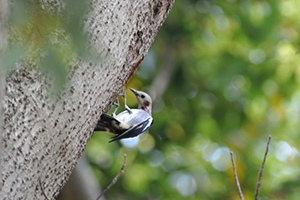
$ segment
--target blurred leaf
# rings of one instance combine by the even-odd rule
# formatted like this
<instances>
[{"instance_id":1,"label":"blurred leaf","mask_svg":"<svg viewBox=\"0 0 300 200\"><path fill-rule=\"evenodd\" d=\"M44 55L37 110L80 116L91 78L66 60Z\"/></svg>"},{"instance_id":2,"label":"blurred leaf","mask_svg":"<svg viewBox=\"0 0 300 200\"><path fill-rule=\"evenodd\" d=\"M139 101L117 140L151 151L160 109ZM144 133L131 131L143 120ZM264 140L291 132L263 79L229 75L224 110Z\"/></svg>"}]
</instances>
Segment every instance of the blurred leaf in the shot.
<instances>
[{"instance_id":1,"label":"blurred leaf","mask_svg":"<svg viewBox=\"0 0 300 200\"><path fill-rule=\"evenodd\" d=\"M25 53L26 47L24 44L20 43L16 43L16 44L11 45L6 51L4 55L3 54L1 69L2 67L2 70L8 71L13 68L15 63L19 61L22 57L23 54Z\"/></svg>"},{"instance_id":2,"label":"blurred leaf","mask_svg":"<svg viewBox=\"0 0 300 200\"><path fill-rule=\"evenodd\" d=\"M67 72L66 65L63 61L63 58L61 54L60 55L57 49L49 48L44 60L41 65L42 66L42 70L45 74L49 75L49 77L53 79L53 84L50 93L52 97L58 97L59 93L65 85Z\"/></svg>"}]
</instances>

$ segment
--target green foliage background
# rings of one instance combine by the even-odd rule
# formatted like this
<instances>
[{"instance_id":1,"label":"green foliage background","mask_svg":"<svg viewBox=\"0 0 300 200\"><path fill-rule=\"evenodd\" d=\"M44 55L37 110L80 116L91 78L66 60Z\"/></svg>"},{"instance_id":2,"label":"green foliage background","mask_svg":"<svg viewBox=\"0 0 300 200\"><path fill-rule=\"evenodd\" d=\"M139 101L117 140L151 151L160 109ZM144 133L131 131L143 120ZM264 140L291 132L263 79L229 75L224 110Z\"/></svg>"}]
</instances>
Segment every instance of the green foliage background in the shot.
<instances>
[{"instance_id":1,"label":"green foliage background","mask_svg":"<svg viewBox=\"0 0 300 200\"><path fill-rule=\"evenodd\" d=\"M234 151L240 180L245 199L253 199L258 178L258 174L269 135L273 136L263 177L260 195L261 199L277 200L281 199L296 200L300 197L299 154L300 106L299 43L300 16L298 10L300 4L297 0L271 1L239 0L216 1L190 0L188 1L177 1L157 37L147 57L127 86L146 91L156 97L153 110L154 123L148 134L144 134L136 147L127 147L118 142L108 145L109 137L106 133L96 133L88 143L86 151L100 183L103 187L107 186L120 169L123 161L123 153L127 154L128 159L125 171L117 183L106 194L107 199L191 199L239 199L236 189L230 160L229 151ZM159 75L164 76L161 70L166 66L171 67L167 74L171 78L164 77L169 84L161 96L157 96L156 90L161 90L160 86L155 88L153 84ZM136 106L134 96L128 91L128 99L130 108Z\"/></svg>"}]
</instances>

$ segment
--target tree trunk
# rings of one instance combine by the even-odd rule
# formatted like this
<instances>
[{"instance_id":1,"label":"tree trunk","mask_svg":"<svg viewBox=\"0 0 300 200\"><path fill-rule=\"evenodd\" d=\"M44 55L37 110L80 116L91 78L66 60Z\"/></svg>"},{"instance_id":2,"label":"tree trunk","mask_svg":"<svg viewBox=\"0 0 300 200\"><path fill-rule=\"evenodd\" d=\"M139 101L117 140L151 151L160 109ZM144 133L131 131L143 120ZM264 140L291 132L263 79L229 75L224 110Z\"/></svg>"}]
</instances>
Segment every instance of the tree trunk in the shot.
<instances>
[{"instance_id":1,"label":"tree trunk","mask_svg":"<svg viewBox=\"0 0 300 200\"><path fill-rule=\"evenodd\" d=\"M0 193L1 199L46 199L41 190L43 186L46 196L50 199L54 199L69 177L86 145L101 114L109 110L118 93L127 82L134 71L147 53L158 31L172 7L175 0L94 0L90 11L84 25L85 30L90 36L90 43L102 59L101 63L96 64L80 60L75 63L67 76L68 80L58 99L54 100L49 97L49 92L51 88L51 81L41 72L31 67L17 64L15 71L6 77L4 103L4 131L2 137L2 155L1 170L2 175ZM58 1L47 1L54 5ZM5 38L0 35L0 41Z\"/></svg>"},{"instance_id":2,"label":"tree trunk","mask_svg":"<svg viewBox=\"0 0 300 200\"><path fill-rule=\"evenodd\" d=\"M7 29L6 25L9 15L9 1L7 0L0 0L0 58L2 57L5 49L7 45ZM1 102L0 105L0 172L3 172L3 150L2 152L3 146L3 138L4 134L3 125L4 124L3 119L3 106ZM5 94L5 74L4 70L0 70L0 101L2 102L3 99ZM1 59L0 60L0 69L4 69L2 64ZM2 173L0 173L0 182L2 179ZM2 185L1 183L0 188L0 190Z\"/></svg>"}]
</instances>

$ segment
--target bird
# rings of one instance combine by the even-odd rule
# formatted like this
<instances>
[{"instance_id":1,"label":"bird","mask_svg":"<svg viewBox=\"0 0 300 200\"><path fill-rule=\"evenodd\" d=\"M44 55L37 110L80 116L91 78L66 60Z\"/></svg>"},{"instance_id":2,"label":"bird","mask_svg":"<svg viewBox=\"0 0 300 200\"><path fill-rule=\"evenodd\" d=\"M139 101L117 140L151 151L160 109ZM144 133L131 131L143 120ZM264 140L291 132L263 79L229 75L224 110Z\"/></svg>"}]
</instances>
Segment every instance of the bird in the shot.
<instances>
[{"instance_id":1,"label":"bird","mask_svg":"<svg viewBox=\"0 0 300 200\"><path fill-rule=\"evenodd\" d=\"M101 115L99 120L94 131L106 131L115 135L111 138L110 142L116 141L121 139L135 137L145 132L152 126L153 122L153 118L151 113L152 111L152 101L151 97L147 93L130 88L136 97L138 105L138 109L133 109L129 108L126 104L126 99L125 88L122 95L124 96L125 110L117 115L115 113L119 106L117 100L117 106L115 110L112 115L104 114Z\"/></svg>"}]
</instances>

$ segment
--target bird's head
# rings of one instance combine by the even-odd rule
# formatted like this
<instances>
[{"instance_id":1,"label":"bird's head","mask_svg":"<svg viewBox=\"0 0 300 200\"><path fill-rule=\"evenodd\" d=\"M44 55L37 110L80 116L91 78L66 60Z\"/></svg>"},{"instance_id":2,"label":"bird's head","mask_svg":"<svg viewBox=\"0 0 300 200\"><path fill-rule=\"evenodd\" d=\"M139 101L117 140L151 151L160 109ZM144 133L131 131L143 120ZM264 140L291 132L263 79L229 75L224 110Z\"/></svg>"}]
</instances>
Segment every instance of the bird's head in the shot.
<instances>
[{"instance_id":1,"label":"bird's head","mask_svg":"<svg viewBox=\"0 0 300 200\"><path fill-rule=\"evenodd\" d=\"M146 93L141 91L137 91L131 88L129 89L135 94L138 104L138 108L143 110L151 114L152 106L152 100L150 96Z\"/></svg>"}]
</instances>

